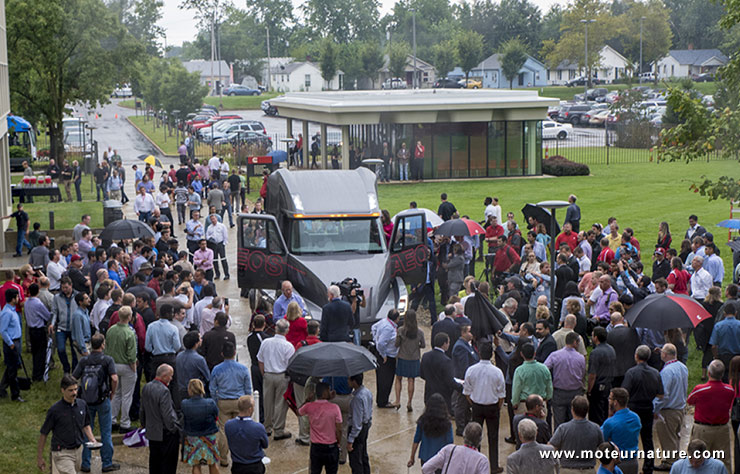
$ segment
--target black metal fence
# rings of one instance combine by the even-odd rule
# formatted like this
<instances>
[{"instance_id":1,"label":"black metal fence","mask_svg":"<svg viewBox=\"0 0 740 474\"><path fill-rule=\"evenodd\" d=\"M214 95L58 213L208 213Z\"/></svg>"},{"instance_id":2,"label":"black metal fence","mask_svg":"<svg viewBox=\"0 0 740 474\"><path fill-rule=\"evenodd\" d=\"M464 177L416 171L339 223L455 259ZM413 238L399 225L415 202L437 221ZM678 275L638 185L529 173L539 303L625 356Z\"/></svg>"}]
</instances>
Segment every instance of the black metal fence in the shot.
<instances>
[{"instance_id":1,"label":"black metal fence","mask_svg":"<svg viewBox=\"0 0 740 474\"><path fill-rule=\"evenodd\" d=\"M647 122L631 122L633 123L609 124L605 127L594 128L582 127L574 127L566 139L562 140L555 139L543 140L543 157L561 156L572 161L591 165L629 164L654 162L658 160L657 148L661 126ZM707 161L728 160L734 158L713 150L705 156Z\"/></svg>"}]
</instances>

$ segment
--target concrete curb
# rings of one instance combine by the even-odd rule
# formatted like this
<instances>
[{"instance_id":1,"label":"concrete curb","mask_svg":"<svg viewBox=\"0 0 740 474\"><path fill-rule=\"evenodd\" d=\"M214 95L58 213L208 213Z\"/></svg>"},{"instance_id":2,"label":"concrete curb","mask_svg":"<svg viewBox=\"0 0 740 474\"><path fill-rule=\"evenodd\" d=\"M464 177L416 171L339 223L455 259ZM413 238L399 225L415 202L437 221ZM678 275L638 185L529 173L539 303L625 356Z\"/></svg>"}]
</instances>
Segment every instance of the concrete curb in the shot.
<instances>
[{"instance_id":1,"label":"concrete curb","mask_svg":"<svg viewBox=\"0 0 740 474\"><path fill-rule=\"evenodd\" d=\"M130 117L126 116L126 121L144 137L158 152L161 156L171 158L177 158L180 156L178 155L166 154L154 141L135 124L130 120Z\"/></svg>"}]
</instances>

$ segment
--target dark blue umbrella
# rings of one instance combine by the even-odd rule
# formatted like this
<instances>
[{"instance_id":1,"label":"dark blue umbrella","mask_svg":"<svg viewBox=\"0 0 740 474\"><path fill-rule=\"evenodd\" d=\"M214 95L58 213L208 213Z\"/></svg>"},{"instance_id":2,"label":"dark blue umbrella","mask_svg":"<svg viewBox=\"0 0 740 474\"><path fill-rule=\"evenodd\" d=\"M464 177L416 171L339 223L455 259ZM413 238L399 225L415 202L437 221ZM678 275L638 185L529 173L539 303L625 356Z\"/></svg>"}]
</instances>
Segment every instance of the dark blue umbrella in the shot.
<instances>
[{"instance_id":1,"label":"dark blue umbrella","mask_svg":"<svg viewBox=\"0 0 740 474\"><path fill-rule=\"evenodd\" d=\"M731 229L740 229L740 219L727 219L718 223L717 226L720 227Z\"/></svg>"},{"instance_id":2,"label":"dark blue umbrella","mask_svg":"<svg viewBox=\"0 0 740 474\"><path fill-rule=\"evenodd\" d=\"M271 156L273 159L273 164L276 164L282 162L287 161L288 157L288 155L286 151L280 150L273 150L267 154L267 156Z\"/></svg>"}]
</instances>

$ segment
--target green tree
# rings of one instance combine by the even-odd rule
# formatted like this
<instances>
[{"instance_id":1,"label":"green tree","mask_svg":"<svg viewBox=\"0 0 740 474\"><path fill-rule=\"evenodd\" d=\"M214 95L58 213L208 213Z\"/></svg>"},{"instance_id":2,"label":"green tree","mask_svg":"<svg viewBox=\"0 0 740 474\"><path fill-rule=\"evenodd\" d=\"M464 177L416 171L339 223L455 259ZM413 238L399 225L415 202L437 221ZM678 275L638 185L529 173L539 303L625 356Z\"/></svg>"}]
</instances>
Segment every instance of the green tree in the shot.
<instances>
[{"instance_id":1,"label":"green tree","mask_svg":"<svg viewBox=\"0 0 740 474\"><path fill-rule=\"evenodd\" d=\"M541 41L551 40L557 42L561 36L561 24L563 20L564 10L562 6L556 4L552 6L548 12L544 16L542 20L541 32L540 33Z\"/></svg>"},{"instance_id":2,"label":"green tree","mask_svg":"<svg viewBox=\"0 0 740 474\"><path fill-rule=\"evenodd\" d=\"M360 58L362 66L362 72L366 78L370 80L373 90L375 87L375 82L378 77L378 73L384 64L384 60L383 53L377 42L370 41L361 45L360 50Z\"/></svg>"},{"instance_id":3,"label":"green tree","mask_svg":"<svg viewBox=\"0 0 740 474\"><path fill-rule=\"evenodd\" d=\"M460 65L465 74L467 81L470 71L477 66L482 59L483 55L483 39L480 34L472 31L462 31L456 38L457 55L460 61Z\"/></svg>"},{"instance_id":4,"label":"green tree","mask_svg":"<svg viewBox=\"0 0 740 474\"><path fill-rule=\"evenodd\" d=\"M725 12L730 10L723 7L726 2L707 0L665 0L665 5L670 12L670 23L673 34L673 49L686 49L690 47L697 49L714 48L722 42L723 32L719 22Z\"/></svg>"},{"instance_id":5,"label":"green tree","mask_svg":"<svg viewBox=\"0 0 740 474\"><path fill-rule=\"evenodd\" d=\"M407 43L399 42L393 42L388 49L388 69L392 78L405 78L405 70L407 65L410 48Z\"/></svg>"},{"instance_id":6,"label":"green tree","mask_svg":"<svg viewBox=\"0 0 740 474\"><path fill-rule=\"evenodd\" d=\"M343 86L345 90L353 90L357 88L361 89L369 84L369 79L363 72L363 64L361 58L361 54L364 43L356 41L340 45L338 62L340 68L344 74L344 79Z\"/></svg>"},{"instance_id":7,"label":"green tree","mask_svg":"<svg viewBox=\"0 0 740 474\"><path fill-rule=\"evenodd\" d=\"M247 3L247 11L254 22L259 25L258 29L245 31L251 32L253 36L261 37L253 32L269 30L271 54L276 57L286 55L292 29L296 21L293 11L293 6L290 0L256 0ZM266 44L266 39L261 43Z\"/></svg>"},{"instance_id":8,"label":"green tree","mask_svg":"<svg viewBox=\"0 0 740 474\"><path fill-rule=\"evenodd\" d=\"M439 76L446 77L447 74L454 69L458 60L455 41L449 40L445 41L445 42L435 45L433 49L433 56L436 69Z\"/></svg>"},{"instance_id":9,"label":"green tree","mask_svg":"<svg viewBox=\"0 0 740 474\"><path fill-rule=\"evenodd\" d=\"M454 14L454 10L449 0L398 0L394 5L392 14L385 20L385 24L391 26L390 31L393 43L404 42L409 45L413 44L412 38L413 32L412 8L415 12L416 26L417 57L427 60L433 56L432 51L433 46L439 42L441 38L449 38L455 36L461 29L460 24Z\"/></svg>"},{"instance_id":10,"label":"green tree","mask_svg":"<svg viewBox=\"0 0 740 474\"><path fill-rule=\"evenodd\" d=\"M375 39L378 34L379 12L379 0L308 0L303 3L302 8L306 21L306 26L314 37L330 38L340 44L346 43L355 40L364 40Z\"/></svg>"},{"instance_id":11,"label":"green tree","mask_svg":"<svg viewBox=\"0 0 740 474\"><path fill-rule=\"evenodd\" d=\"M527 55L526 46L517 38L509 40L502 45L500 55L501 53L501 71L505 78L508 79L511 90L513 87L513 81L518 75L520 70L527 59Z\"/></svg>"},{"instance_id":12,"label":"green tree","mask_svg":"<svg viewBox=\"0 0 740 474\"><path fill-rule=\"evenodd\" d=\"M669 12L661 0L648 0L644 2L633 0L628 0L623 3L622 9L625 12L617 17L624 26L620 35L607 42L621 52L635 64L635 70L639 70L640 48L640 20L642 17L643 35L643 71L650 70L650 64L666 56L671 46L672 40L672 34L669 22Z\"/></svg>"},{"instance_id":13,"label":"green tree","mask_svg":"<svg viewBox=\"0 0 740 474\"><path fill-rule=\"evenodd\" d=\"M16 112L42 118L46 123L51 139L51 155L59 159L64 155L62 120L68 111L68 104L81 103L97 104L106 103L115 84L129 79L143 54L143 48L122 26L101 0L8 0L6 6L8 56L11 99Z\"/></svg>"},{"instance_id":14,"label":"green tree","mask_svg":"<svg viewBox=\"0 0 740 474\"><path fill-rule=\"evenodd\" d=\"M325 39L322 45L320 56L320 69L322 77L327 83L328 88L331 89L331 82L333 78L337 73L338 67L338 53L336 44L331 39Z\"/></svg>"},{"instance_id":15,"label":"green tree","mask_svg":"<svg viewBox=\"0 0 740 474\"><path fill-rule=\"evenodd\" d=\"M133 37L143 43L146 49L147 54L152 55L160 55L162 48L159 42L165 35L164 29L157 24L163 17L162 10L164 4L163 0L136 0L132 9L124 13L124 23Z\"/></svg>"}]
</instances>

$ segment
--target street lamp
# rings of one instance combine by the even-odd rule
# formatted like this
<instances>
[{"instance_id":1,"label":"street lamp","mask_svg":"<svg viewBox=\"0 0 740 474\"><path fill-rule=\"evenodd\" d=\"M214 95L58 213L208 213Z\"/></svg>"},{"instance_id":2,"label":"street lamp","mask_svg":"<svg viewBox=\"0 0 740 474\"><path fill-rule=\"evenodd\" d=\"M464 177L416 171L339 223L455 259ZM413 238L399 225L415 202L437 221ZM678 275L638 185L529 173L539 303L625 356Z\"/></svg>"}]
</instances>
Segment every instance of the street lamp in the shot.
<instances>
[{"instance_id":1,"label":"street lamp","mask_svg":"<svg viewBox=\"0 0 740 474\"><path fill-rule=\"evenodd\" d=\"M413 53L413 64L412 87L414 90L417 86L417 62L416 39L416 26L415 17L416 9L412 8L412 31Z\"/></svg>"},{"instance_id":2,"label":"street lamp","mask_svg":"<svg viewBox=\"0 0 740 474\"><path fill-rule=\"evenodd\" d=\"M556 219L556 210L561 208L568 207L569 203L565 201L552 200L550 201L543 201L536 204L535 206L548 210L550 214L550 220L549 233L551 238L550 243L550 259L551 271L550 275L551 279L550 284L550 291L549 300L551 313L551 317L555 317L555 286L554 282L555 262L555 253L556 228L557 224Z\"/></svg>"},{"instance_id":3,"label":"street lamp","mask_svg":"<svg viewBox=\"0 0 740 474\"><path fill-rule=\"evenodd\" d=\"M640 19L640 43L639 66L639 83L641 84L643 79L642 75L643 57L643 21L647 18L643 15Z\"/></svg>"},{"instance_id":4,"label":"street lamp","mask_svg":"<svg viewBox=\"0 0 740 474\"><path fill-rule=\"evenodd\" d=\"M585 61L584 65L586 76L586 80L584 84L584 93L587 93L587 89L591 84L591 78L590 71L588 65L588 24L597 21L594 19L583 19L579 21L584 24L585 28Z\"/></svg>"}]
</instances>

